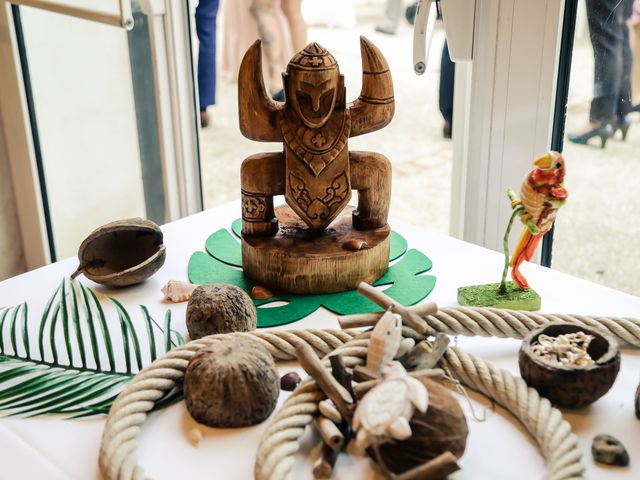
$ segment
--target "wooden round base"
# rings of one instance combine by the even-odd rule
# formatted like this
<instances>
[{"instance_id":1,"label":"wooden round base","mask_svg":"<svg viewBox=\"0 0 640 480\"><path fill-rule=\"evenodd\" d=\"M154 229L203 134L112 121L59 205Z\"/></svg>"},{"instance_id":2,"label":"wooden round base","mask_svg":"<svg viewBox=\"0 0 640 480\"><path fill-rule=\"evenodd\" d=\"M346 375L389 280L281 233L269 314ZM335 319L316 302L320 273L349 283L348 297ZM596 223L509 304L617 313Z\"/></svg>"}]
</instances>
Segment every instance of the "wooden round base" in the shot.
<instances>
[{"instance_id":1,"label":"wooden round base","mask_svg":"<svg viewBox=\"0 0 640 480\"><path fill-rule=\"evenodd\" d=\"M286 205L275 210L280 223L279 233L271 237L242 236L242 260L244 273L259 285L273 289L298 294L311 294L332 293L354 289L363 281L372 283L379 279L389 267L390 229L388 225L379 229L363 231L356 230L352 225L351 213L353 209L347 209L319 236L311 236L304 222ZM366 245L358 249L363 241Z\"/></svg>"}]
</instances>

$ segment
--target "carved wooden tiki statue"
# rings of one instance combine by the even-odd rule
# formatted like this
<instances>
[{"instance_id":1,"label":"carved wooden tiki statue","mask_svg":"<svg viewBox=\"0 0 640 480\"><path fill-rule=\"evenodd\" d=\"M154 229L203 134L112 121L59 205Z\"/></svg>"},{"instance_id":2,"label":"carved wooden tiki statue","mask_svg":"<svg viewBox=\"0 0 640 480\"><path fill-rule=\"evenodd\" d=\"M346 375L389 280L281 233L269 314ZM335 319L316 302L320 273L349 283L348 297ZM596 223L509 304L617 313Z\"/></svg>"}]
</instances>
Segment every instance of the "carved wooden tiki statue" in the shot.
<instances>
[{"instance_id":1,"label":"carved wooden tiki statue","mask_svg":"<svg viewBox=\"0 0 640 480\"><path fill-rule=\"evenodd\" d=\"M377 153L348 151L348 138L380 129L389 123L395 113L392 80L386 60L370 41L361 37L363 77L361 94L355 102L346 106L344 81L334 57L317 43L311 43L291 59L283 76L286 101L282 103L272 101L265 90L262 73L260 40L256 41L245 54L239 73L239 105L240 127L244 137L263 142L283 142L283 153L264 153L251 156L243 162L241 174L243 235L270 236L279 232L273 205L273 196L284 194L287 203L315 235L321 234L346 206L353 188L358 191L358 208L352 213L353 227L359 230L377 229L386 225L390 198L391 168L387 158Z\"/></svg>"}]
</instances>

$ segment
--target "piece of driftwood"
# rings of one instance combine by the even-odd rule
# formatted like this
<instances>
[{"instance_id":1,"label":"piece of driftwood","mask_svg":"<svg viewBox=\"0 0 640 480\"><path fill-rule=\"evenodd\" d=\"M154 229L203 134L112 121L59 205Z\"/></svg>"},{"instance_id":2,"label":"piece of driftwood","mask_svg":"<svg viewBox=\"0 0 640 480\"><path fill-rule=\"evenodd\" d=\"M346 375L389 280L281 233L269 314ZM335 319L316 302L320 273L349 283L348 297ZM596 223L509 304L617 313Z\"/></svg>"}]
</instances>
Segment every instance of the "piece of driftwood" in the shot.
<instances>
[{"instance_id":1,"label":"piece of driftwood","mask_svg":"<svg viewBox=\"0 0 640 480\"><path fill-rule=\"evenodd\" d=\"M340 430L332 420L322 415L321 415L316 418L316 426L324 442L332 448L335 449L340 449L344 444L345 437Z\"/></svg>"},{"instance_id":2,"label":"piece of driftwood","mask_svg":"<svg viewBox=\"0 0 640 480\"><path fill-rule=\"evenodd\" d=\"M425 340L419 343L405 355L399 358L399 360L407 370L426 369L430 369L435 367L444 355L449 344L449 338L446 334L438 333L432 343Z\"/></svg>"},{"instance_id":3,"label":"piece of driftwood","mask_svg":"<svg viewBox=\"0 0 640 480\"><path fill-rule=\"evenodd\" d=\"M426 333L428 329L428 325L426 321L421 318L418 314L406 307L400 304L393 299L371 285L365 282L361 282L358 286L358 293L380 306L386 309L390 309L401 316L404 322L419 333Z\"/></svg>"},{"instance_id":4,"label":"piece of driftwood","mask_svg":"<svg viewBox=\"0 0 640 480\"><path fill-rule=\"evenodd\" d=\"M400 358L406 354L412 349L414 348L416 344L414 339L410 338L403 338L400 343L398 350L395 357L393 357L397 359Z\"/></svg>"},{"instance_id":5,"label":"piece of driftwood","mask_svg":"<svg viewBox=\"0 0 640 480\"><path fill-rule=\"evenodd\" d=\"M267 349L257 340L247 337L228 337L199 350L191 358L185 371L183 384L186 407L196 421L211 427L224 428L234 428L254 425L268 418L276 405L280 390L279 378L273 358Z\"/></svg>"},{"instance_id":6,"label":"piece of driftwood","mask_svg":"<svg viewBox=\"0 0 640 480\"><path fill-rule=\"evenodd\" d=\"M339 324L342 329L350 329L355 328L370 327L375 325L384 313L385 312L376 312L372 313L358 314L339 316L337 317ZM412 306L406 308L421 317L425 317L437 313L438 308L436 303L425 303Z\"/></svg>"},{"instance_id":7,"label":"piece of driftwood","mask_svg":"<svg viewBox=\"0 0 640 480\"><path fill-rule=\"evenodd\" d=\"M551 323L529 333L523 341L519 353L519 366L522 377L530 387L535 388L541 396L548 398L552 403L567 408L582 408L594 402L606 393L614 383L620 367L620 351L617 341L613 337L598 331L576 325L560 323ZM591 341L587 351L595 363L588 366L580 366L547 361L532 350L539 336L544 335L555 337L562 334L573 333L581 331L594 337Z\"/></svg>"},{"instance_id":8,"label":"piece of driftwood","mask_svg":"<svg viewBox=\"0 0 640 480\"><path fill-rule=\"evenodd\" d=\"M245 54L239 70L238 95L240 130L245 137L258 141L283 143L283 152L255 154L245 159L241 167L243 255L243 269L248 276L264 285L297 293L326 293L355 288L355 284L345 285L346 279L360 274L361 279L383 274L386 266L381 267L380 258L388 248L389 230L387 224L391 184L391 168L389 160L378 153L349 151L348 141L350 137L378 130L389 123L394 113L393 85L386 60L371 42L361 36L363 77L361 94L355 102L347 105L343 78L334 57L317 43L311 43L291 59L284 75L285 103L273 102L266 92L262 75L260 40L253 44ZM290 242L282 253L282 239L294 239L299 225L283 219L282 213L274 209L273 196L283 195L288 205L303 223L300 227L311 235L302 249L298 240ZM351 230L341 228L342 233L337 236L325 230L344 223L340 216L351 197L352 190L358 190L358 206L347 218ZM313 237L321 238L328 233L333 235L330 252L326 243L314 244ZM354 255L361 260L335 260L336 255L351 259ZM280 258L269 257L271 249ZM368 231L378 232L372 237Z\"/></svg>"},{"instance_id":9,"label":"piece of driftwood","mask_svg":"<svg viewBox=\"0 0 640 480\"><path fill-rule=\"evenodd\" d=\"M333 403L328 398L319 402L318 407L320 414L337 424L343 421L342 416Z\"/></svg>"},{"instance_id":10,"label":"piece of driftwood","mask_svg":"<svg viewBox=\"0 0 640 480\"><path fill-rule=\"evenodd\" d=\"M353 397L352 375L347 369L341 354L335 354L329 356L330 365L332 374L336 379L349 393Z\"/></svg>"},{"instance_id":11,"label":"piece of driftwood","mask_svg":"<svg viewBox=\"0 0 640 480\"><path fill-rule=\"evenodd\" d=\"M342 416L346 419L351 418L354 400L350 394L329 372L315 354L310 346L306 344L301 344L296 349L296 355L306 373L313 377L319 387L322 391L334 404Z\"/></svg>"},{"instance_id":12,"label":"piece of driftwood","mask_svg":"<svg viewBox=\"0 0 640 480\"><path fill-rule=\"evenodd\" d=\"M112 287L121 287L141 283L160 269L164 263L166 256L166 248L163 242L163 234L159 226L147 219L139 218L130 218L109 223L98 228L91 232L81 244L78 251L79 266L71 276L72 279L82 273L89 279L97 283Z\"/></svg>"},{"instance_id":13,"label":"piece of driftwood","mask_svg":"<svg viewBox=\"0 0 640 480\"><path fill-rule=\"evenodd\" d=\"M369 344L367 351L366 368L375 375L378 375L385 366L394 359L397 354L402 338L402 322L400 317L389 309L381 318L371 333Z\"/></svg>"},{"instance_id":14,"label":"piece of driftwood","mask_svg":"<svg viewBox=\"0 0 640 480\"><path fill-rule=\"evenodd\" d=\"M421 370L409 372L408 373L411 377L419 379L424 378L442 379L446 376L444 370L440 369L429 369L427 370ZM356 399L360 399L371 389L380 383L380 378L374 378L374 379L363 381L357 384L354 388L354 392Z\"/></svg>"},{"instance_id":15,"label":"piece of driftwood","mask_svg":"<svg viewBox=\"0 0 640 480\"><path fill-rule=\"evenodd\" d=\"M332 475L334 466L340 451L340 450L332 448L323 441L321 444L320 456L315 463L313 469L314 478L330 478Z\"/></svg>"},{"instance_id":16,"label":"piece of driftwood","mask_svg":"<svg viewBox=\"0 0 640 480\"><path fill-rule=\"evenodd\" d=\"M444 480L451 474L461 469L460 468L455 455L447 451L424 464L402 474L393 477L394 480L422 480L426 479L431 480Z\"/></svg>"}]
</instances>

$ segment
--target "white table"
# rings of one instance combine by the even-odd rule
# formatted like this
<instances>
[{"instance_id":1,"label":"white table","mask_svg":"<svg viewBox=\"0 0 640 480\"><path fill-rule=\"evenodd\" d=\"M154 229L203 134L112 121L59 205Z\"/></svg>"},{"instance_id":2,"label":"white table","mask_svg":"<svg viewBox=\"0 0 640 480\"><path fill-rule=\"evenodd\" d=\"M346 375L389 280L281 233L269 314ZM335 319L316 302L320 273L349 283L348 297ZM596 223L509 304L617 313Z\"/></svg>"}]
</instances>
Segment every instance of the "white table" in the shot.
<instances>
[{"instance_id":1,"label":"white table","mask_svg":"<svg viewBox=\"0 0 640 480\"><path fill-rule=\"evenodd\" d=\"M258 441L265 425L237 430L215 430L202 427L205 437L198 448L192 447L184 435L195 425L181 402L150 416L141 435L140 461L148 475L155 479L186 478L253 479L253 462ZM97 457L104 420L100 418L84 420L65 420L54 417L40 417L30 419L0 418L0 479L98 479ZM620 373L611 391L589 408L565 414L579 438L589 479L640 479L640 420L635 418L633 406L634 392L640 378L640 353L625 349ZM137 305L145 304L155 318L161 318L168 307L173 310L174 328L186 333L184 321L185 304L163 304L160 288L168 279L186 279L188 259L195 250L204 250L205 239L217 229L230 226L241 210L237 201L164 226L167 262L156 275L140 286L111 292L81 277L80 281L100 292L115 295L133 314L133 321L144 329ZM455 475L455 479L545 479L544 462L531 439L519 424L498 407L495 411L486 409L486 422L473 421L465 404L470 431L466 452L461 461L463 470ZM442 306L456 305L457 286L494 282L500 277L503 259L500 254L428 230L393 221L392 227L408 239L410 248L418 248L434 261L431 273L437 277L436 287L428 298ZM522 269L533 287L541 294L543 311L640 317L640 299L535 265L525 265ZM0 307L28 301L34 329L46 301L63 277L72 273L77 265L76 259L67 259L0 283ZM516 374L519 341L490 338L458 338L458 345ZM601 432L613 434L625 444L631 456L630 468L604 468L593 463L589 452L592 436ZM341 456L336 469L337 479L374 478L365 461ZM322 309L299 322L281 328L338 327L334 315ZM309 461L301 455L296 478L311 478ZM474 408L481 413L488 402L482 397L474 396ZM300 370L296 365L282 365L281 372ZM111 321L117 320L112 310L106 309ZM316 443L307 436L309 446ZM288 395L283 392L280 402Z\"/></svg>"}]
</instances>

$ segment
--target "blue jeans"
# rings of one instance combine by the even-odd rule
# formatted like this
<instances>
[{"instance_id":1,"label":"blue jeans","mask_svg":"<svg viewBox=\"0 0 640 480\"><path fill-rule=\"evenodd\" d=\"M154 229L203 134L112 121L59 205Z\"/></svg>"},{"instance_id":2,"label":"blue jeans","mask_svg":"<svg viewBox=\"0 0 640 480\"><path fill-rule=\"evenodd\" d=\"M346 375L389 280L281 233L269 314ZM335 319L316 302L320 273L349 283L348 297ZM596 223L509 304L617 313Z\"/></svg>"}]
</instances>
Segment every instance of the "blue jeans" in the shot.
<instances>
[{"instance_id":1,"label":"blue jeans","mask_svg":"<svg viewBox=\"0 0 640 480\"><path fill-rule=\"evenodd\" d=\"M196 30L199 41L198 68L198 81L200 110L203 111L209 106L215 104L216 78L216 21L219 5L219 0L200 0L195 13Z\"/></svg>"}]
</instances>

